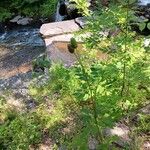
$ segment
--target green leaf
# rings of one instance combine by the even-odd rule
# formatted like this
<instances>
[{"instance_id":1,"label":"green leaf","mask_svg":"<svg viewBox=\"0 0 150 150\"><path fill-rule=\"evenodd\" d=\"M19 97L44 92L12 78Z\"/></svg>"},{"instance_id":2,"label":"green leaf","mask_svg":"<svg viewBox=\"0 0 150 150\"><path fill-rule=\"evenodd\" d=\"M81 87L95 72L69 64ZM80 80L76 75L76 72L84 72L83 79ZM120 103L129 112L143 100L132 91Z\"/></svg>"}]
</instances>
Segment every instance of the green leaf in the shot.
<instances>
[{"instance_id":1,"label":"green leaf","mask_svg":"<svg viewBox=\"0 0 150 150\"><path fill-rule=\"evenodd\" d=\"M150 31L150 21L147 25L147 27Z\"/></svg>"},{"instance_id":2,"label":"green leaf","mask_svg":"<svg viewBox=\"0 0 150 150\"><path fill-rule=\"evenodd\" d=\"M139 27L140 31L143 31L146 26L146 23L143 22L139 24Z\"/></svg>"}]
</instances>

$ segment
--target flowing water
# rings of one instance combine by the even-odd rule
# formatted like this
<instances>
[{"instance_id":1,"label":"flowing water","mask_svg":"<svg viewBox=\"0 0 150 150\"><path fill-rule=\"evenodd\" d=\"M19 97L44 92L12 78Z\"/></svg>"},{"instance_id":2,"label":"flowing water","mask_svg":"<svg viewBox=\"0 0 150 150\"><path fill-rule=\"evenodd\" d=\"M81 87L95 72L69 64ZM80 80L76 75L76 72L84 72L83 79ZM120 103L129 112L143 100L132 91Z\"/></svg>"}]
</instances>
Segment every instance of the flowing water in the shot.
<instances>
[{"instance_id":1,"label":"flowing water","mask_svg":"<svg viewBox=\"0 0 150 150\"><path fill-rule=\"evenodd\" d=\"M27 28L21 28L10 31L6 31L5 33L1 34L0 39L0 44L3 44L13 46L23 45L38 46L43 46L44 44L43 40L41 38L39 33L39 29L37 28L29 28L25 27Z\"/></svg>"},{"instance_id":2,"label":"flowing water","mask_svg":"<svg viewBox=\"0 0 150 150\"><path fill-rule=\"evenodd\" d=\"M55 22L58 22L64 20L65 16L60 15L59 11L60 9L60 2L58 2L57 7L55 18Z\"/></svg>"}]
</instances>

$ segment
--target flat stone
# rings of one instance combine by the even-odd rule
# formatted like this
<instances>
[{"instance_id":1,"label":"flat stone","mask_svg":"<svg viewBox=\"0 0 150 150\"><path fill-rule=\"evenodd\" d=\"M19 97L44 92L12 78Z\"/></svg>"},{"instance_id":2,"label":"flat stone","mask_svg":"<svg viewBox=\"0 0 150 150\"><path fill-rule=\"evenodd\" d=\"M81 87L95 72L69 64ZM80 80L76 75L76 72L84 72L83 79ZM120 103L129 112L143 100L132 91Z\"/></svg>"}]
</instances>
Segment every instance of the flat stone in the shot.
<instances>
[{"instance_id":1,"label":"flat stone","mask_svg":"<svg viewBox=\"0 0 150 150\"><path fill-rule=\"evenodd\" d=\"M57 35L65 34L74 32L79 30L80 28L75 22L74 20L71 20L67 21L58 22L43 24L40 29L40 33L41 33L43 37L51 37Z\"/></svg>"},{"instance_id":2,"label":"flat stone","mask_svg":"<svg viewBox=\"0 0 150 150\"><path fill-rule=\"evenodd\" d=\"M66 45L63 41L63 43L55 42L57 43L53 42L53 44L49 45L47 48L47 54L48 60L49 58L52 62L57 63L62 63L66 66L68 67L73 65L76 60L75 56L68 51L67 46L67 42Z\"/></svg>"},{"instance_id":3,"label":"flat stone","mask_svg":"<svg viewBox=\"0 0 150 150\"><path fill-rule=\"evenodd\" d=\"M76 59L73 53L72 55L68 50L68 44L70 43L70 39L75 36L73 35L75 34L62 34L64 35L59 35L51 37L45 39L45 43L47 48L47 51L46 49L48 59L49 59L55 63L62 63L66 66L72 66L76 61ZM76 41L78 41L79 45L78 43L78 48L82 49L81 42L82 44L82 41L79 36L77 39L76 37Z\"/></svg>"},{"instance_id":4,"label":"flat stone","mask_svg":"<svg viewBox=\"0 0 150 150\"><path fill-rule=\"evenodd\" d=\"M51 44L53 43L51 42L61 42L61 41L65 42L69 42L70 40L73 36L73 34L65 34L63 35L58 35L53 37L47 38L45 40L46 47L50 45Z\"/></svg>"}]
</instances>

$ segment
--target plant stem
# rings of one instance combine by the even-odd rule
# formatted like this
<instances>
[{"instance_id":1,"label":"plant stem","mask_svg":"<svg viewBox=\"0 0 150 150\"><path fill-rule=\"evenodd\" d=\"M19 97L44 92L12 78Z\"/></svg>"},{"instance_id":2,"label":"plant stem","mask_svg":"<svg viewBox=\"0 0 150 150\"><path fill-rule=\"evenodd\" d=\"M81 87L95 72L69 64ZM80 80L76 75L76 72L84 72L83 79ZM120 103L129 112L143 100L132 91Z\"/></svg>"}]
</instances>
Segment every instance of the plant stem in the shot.
<instances>
[{"instance_id":1,"label":"plant stem","mask_svg":"<svg viewBox=\"0 0 150 150\"><path fill-rule=\"evenodd\" d=\"M121 96L123 96L123 93L125 88L126 76L126 64L124 62L123 67L123 79L121 91Z\"/></svg>"},{"instance_id":2,"label":"plant stem","mask_svg":"<svg viewBox=\"0 0 150 150\"><path fill-rule=\"evenodd\" d=\"M74 54L82 69L82 73L83 73L86 79L87 84L90 94L90 98L92 102L93 112L93 113L95 124L98 130L99 137L99 141L102 142L103 140L102 134L98 124L98 119L97 121L98 116L97 113L96 98L96 94L93 94L93 91L90 84L88 75L85 70L85 68L80 58L77 53L74 53Z\"/></svg>"},{"instance_id":3,"label":"plant stem","mask_svg":"<svg viewBox=\"0 0 150 150\"><path fill-rule=\"evenodd\" d=\"M127 73L126 64L126 59L127 45L128 31L128 26L129 12L129 0L127 2L127 6L126 21L126 25L125 29L126 27L125 32L125 48L123 53L125 54L123 62L123 79L121 91L121 96L123 96L123 93L125 89L126 85L126 71Z\"/></svg>"}]
</instances>

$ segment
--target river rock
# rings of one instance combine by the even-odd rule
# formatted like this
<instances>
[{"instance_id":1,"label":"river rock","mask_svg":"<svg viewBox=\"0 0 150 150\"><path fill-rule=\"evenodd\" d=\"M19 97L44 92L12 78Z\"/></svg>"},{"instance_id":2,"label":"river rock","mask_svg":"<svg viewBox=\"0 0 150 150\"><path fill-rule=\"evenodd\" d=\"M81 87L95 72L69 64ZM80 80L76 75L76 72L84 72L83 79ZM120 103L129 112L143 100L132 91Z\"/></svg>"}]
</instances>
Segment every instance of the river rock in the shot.
<instances>
[{"instance_id":1,"label":"river rock","mask_svg":"<svg viewBox=\"0 0 150 150\"><path fill-rule=\"evenodd\" d=\"M28 17L24 17L26 18L19 19L17 22L17 24L22 25L26 25L30 24L33 19Z\"/></svg>"},{"instance_id":2,"label":"river rock","mask_svg":"<svg viewBox=\"0 0 150 150\"><path fill-rule=\"evenodd\" d=\"M45 43L46 47L48 46L54 42L63 42L61 41L65 42L69 42L70 40L73 36L73 34L65 34L63 35L59 35L51 37L45 39Z\"/></svg>"},{"instance_id":3,"label":"river rock","mask_svg":"<svg viewBox=\"0 0 150 150\"><path fill-rule=\"evenodd\" d=\"M10 20L10 22L15 23L17 23L20 19L24 18L23 17L19 15Z\"/></svg>"},{"instance_id":4,"label":"river rock","mask_svg":"<svg viewBox=\"0 0 150 150\"><path fill-rule=\"evenodd\" d=\"M11 23L17 23L19 25L26 25L30 24L30 23L33 19L29 17L23 17L19 15L10 20Z\"/></svg>"},{"instance_id":5,"label":"river rock","mask_svg":"<svg viewBox=\"0 0 150 150\"><path fill-rule=\"evenodd\" d=\"M74 38L74 33L81 29L81 24L82 26L85 22L82 20L85 20L81 18L76 20L71 20L59 22L43 24L41 28L40 27L40 32L42 35L44 39L46 47L47 58L49 59L55 63L59 62L64 64L65 66L69 67L73 65L76 61L74 54L71 54L68 50L68 45L70 42L70 40L73 36ZM82 37L86 37L91 35L88 33L80 36L76 37L76 41L78 42L78 49L81 50L83 49L83 44L82 46L83 40L82 42ZM75 22L78 21L78 23ZM81 22L83 21L83 23Z\"/></svg>"}]
</instances>

